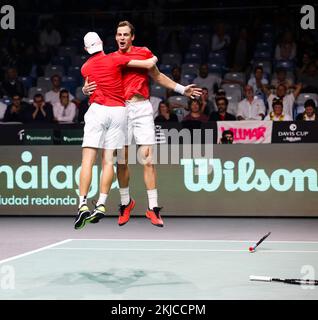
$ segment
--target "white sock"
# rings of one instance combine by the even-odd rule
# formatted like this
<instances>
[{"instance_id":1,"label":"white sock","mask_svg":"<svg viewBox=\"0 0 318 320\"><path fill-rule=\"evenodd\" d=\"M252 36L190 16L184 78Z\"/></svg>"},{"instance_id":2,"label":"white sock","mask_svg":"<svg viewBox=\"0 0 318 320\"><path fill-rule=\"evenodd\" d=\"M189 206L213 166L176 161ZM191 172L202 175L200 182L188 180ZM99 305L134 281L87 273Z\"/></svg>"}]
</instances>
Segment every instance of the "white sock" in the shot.
<instances>
[{"instance_id":1,"label":"white sock","mask_svg":"<svg viewBox=\"0 0 318 320\"><path fill-rule=\"evenodd\" d=\"M120 195L121 201L121 205L128 205L130 201L129 187L125 188L119 188Z\"/></svg>"},{"instance_id":2,"label":"white sock","mask_svg":"<svg viewBox=\"0 0 318 320\"><path fill-rule=\"evenodd\" d=\"M148 200L149 205L149 209L151 210L155 207L158 207L158 196L157 189L153 189L151 190L147 190Z\"/></svg>"},{"instance_id":3,"label":"white sock","mask_svg":"<svg viewBox=\"0 0 318 320\"><path fill-rule=\"evenodd\" d=\"M99 199L98 200L96 204L96 206L98 206L102 204L105 205L108 195L109 194L100 193Z\"/></svg>"},{"instance_id":4,"label":"white sock","mask_svg":"<svg viewBox=\"0 0 318 320\"><path fill-rule=\"evenodd\" d=\"M80 196L79 199L79 208L83 205L85 204L86 206L87 202L87 196L86 195L84 196Z\"/></svg>"}]
</instances>

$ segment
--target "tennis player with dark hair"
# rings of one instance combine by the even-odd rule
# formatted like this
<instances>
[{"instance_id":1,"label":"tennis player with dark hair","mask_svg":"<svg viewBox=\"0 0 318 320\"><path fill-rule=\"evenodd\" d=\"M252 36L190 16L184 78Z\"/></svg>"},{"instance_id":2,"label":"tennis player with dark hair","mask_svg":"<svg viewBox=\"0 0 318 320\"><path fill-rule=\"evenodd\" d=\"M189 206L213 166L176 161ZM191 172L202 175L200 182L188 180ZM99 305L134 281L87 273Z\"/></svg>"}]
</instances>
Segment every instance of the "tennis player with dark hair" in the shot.
<instances>
[{"instance_id":1,"label":"tennis player with dark hair","mask_svg":"<svg viewBox=\"0 0 318 320\"><path fill-rule=\"evenodd\" d=\"M175 82L160 72L155 65L150 71L138 69L129 69L127 68L123 70L123 80L126 104L128 113L128 121L127 146L131 144L132 138L134 137L136 144L140 146L143 159L146 159L144 165L144 181L146 186L148 199L148 208L146 211L146 217L149 218L152 224L159 227L163 227L163 221L160 215L161 208L158 204L158 195L156 181L156 172L154 164L152 162L153 146L155 143L155 128L153 116L153 109L149 99L149 84L148 73L155 82L169 89L192 98L200 96L202 90L194 85L189 85L185 87ZM113 54L120 57L124 56L134 59L144 59L153 57L153 53L147 47L136 47L131 44L135 38L135 30L132 24L127 21L123 21L118 24L116 34L116 39L119 50ZM120 188L121 203L120 207L118 223L121 227L129 221L131 211L135 205L135 200L130 197L129 188L129 171L127 162L128 154L128 147L126 150L125 163L117 164L117 175ZM89 94L93 92L96 87L94 83L85 82L83 89L84 94Z\"/></svg>"},{"instance_id":2,"label":"tennis player with dark hair","mask_svg":"<svg viewBox=\"0 0 318 320\"><path fill-rule=\"evenodd\" d=\"M89 99L90 105L89 109L85 115L85 119L84 134L82 148L82 163L80 175L79 193L80 197L78 213L75 222L75 229L79 229L83 227L87 221L96 222L103 217L106 210L105 205L114 175L113 168L113 161L114 151L123 148L125 144L126 118L126 112L122 79L122 69L125 67L146 68L150 69L157 61L156 57L141 61L139 61L128 56L112 54L105 54L103 50L103 44L97 33L90 32L85 35L84 40L85 49L91 56L83 65L81 69L82 76L89 81L93 81L98 85L96 89ZM92 215L87 205L87 196L91 182L92 176L92 168L96 159L98 149L103 149L102 174L102 182L100 188L100 195Z\"/></svg>"}]
</instances>

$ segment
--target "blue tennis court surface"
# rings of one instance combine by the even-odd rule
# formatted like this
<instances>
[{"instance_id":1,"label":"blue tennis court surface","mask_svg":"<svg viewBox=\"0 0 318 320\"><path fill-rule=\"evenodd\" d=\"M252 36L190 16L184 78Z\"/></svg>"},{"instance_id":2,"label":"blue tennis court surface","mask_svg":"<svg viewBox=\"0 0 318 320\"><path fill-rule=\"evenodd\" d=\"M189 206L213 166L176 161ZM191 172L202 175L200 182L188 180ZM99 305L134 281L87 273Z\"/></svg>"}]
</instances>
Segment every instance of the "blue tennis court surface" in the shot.
<instances>
[{"instance_id":1,"label":"blue tennis court surface","mask_svg":"<svg viewBox=\"0 0 318 320\"><path fill-rule=\"evenodd\" d=\"M256 241L214 240L151 240L69 239L24 254L0 261L0 269L11 268L14 272L14 287L8 288L2 286L0 290L0 299L64 299L147 300L202 299L206 300L215 299L318 299L318 288L275 283L249 281L249 275L261 275L286 278L314 278L318 267L318 242L284 241L265 241L255 253L249 253L248 248Z\"/></svg>"}]
</instances>

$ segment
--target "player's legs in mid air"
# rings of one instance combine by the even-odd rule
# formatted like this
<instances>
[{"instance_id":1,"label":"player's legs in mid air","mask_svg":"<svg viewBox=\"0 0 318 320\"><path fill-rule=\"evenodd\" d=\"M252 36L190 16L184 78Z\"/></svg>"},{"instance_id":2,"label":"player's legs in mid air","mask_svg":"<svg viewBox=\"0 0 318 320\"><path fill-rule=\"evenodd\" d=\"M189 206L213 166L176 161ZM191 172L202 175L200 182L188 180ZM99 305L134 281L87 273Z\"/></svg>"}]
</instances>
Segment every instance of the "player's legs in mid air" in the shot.
<instances>
[{"instance_id":1,"label":"player's legs in mid air","mask_svg":"<svg viewBox=\"0 0 318 320\"><path fill-rule=\"evenodd\" d=\"M85 115L85 122L83 142L83 159L80 180L80 196L79 211L75 223L75 229L80 229L84 227L86 222L90 222L95 223L105 216L105 205L113 178L113 158L114 150L123 148L125 143L126 117L126 107L108 107L93 103ZM98 149L103 149L102 160L102 165L103 169L102 174L99 198L92 213L89 210L87 203L87 198L92 177L92 169L96 159Z\"/></svg>"},{"instance_id":2,"label":"player's legs in mid air","mask_svg":"<svg viewBox=\"0 0 318 320\"><path fill-rule=\"evenodd\" d=\"M114 171L113 167L114 163L114 150L104 149L102 153L102 172L100 184L100 193L98 201L95 203L95 207L91 214L87 217L86 221L92 223L97 223L101 219L105 217L106 209L105 205L107 200L108 196L112 183L114 175Z\"/></svg>"},{"instance_id":3,"label":"player's legs in mid air","mask_svg":"<svg viewBox=\"0 0 318 320\"><path fill-rule=\"evenodd\" d=\"M136 203L134 199L130 197L129 188L129 182L130 176L128 164L128 147L127 145L122 149L117 151L117 175L121 202L119 206L119 210L118 225L121 226L125 225L129 221L131 212L134 208Z\"/></svg>"},{"instance_id":4,"label":"player's legs in mid air","mask_svg":"<svg viewBox=\"0 0 318 320\"><path fill-rule=\"evenodd\" d=\"M79 194L80 195L79 200L78 212L75 221L74 225L75 229L80 229L84 227L86 222L87 217L91 214L87 204L87 197L92 178L92 169L96 159L98 148L83 147L82 152L82 162L80 175Z\"/></svg>"},{"instance_id":5,"label":"player's legs in mid air","mask_svg":"<svg viewBox=\"0 0 318 320\"><path fill-rule=\"evenodd\" d=\"M158 205L158 194L156 186L156 170L152 160L153 152L153 146L155 143L155 129L153 117L153 109L149 100L141 100L143 101L131 102L126 102L128 114L128 134L127 143L129 146L134 136L136 144L140 146L138 153L143 164L144 168L144 180L147 191L148 201L148 208L145 215L151 220L152 224L161 227L163 226L163 222L160 213L161 208ZM130 210L129 205L133 208L135 204L134 200L130 198L128 185L129 183L129 171L127 162L117 166L117 172L121 194L121 199L125 194L126 198L126 206L121 207L120 213L119 222L127 222L129 219ZM127 215L122 213L126 209ZM124 159L128 160L128 154Z\"/></svg>"},{"instance_id":6,"label":"player's legs in mid air","mask_svg":"<svg viewBox=\"0 0 318 320\"><path fill-rule=\"evenodd\" d=\"M102 161L102 172L100 184L100 193L99 198L96 204L94 209L91 214L86 220L92 223L97 223L101 218L105 217L106 208L105 206L111 186L113 181L114 173L114 156L116 149L118 154L124 148L125 142L125 133L127 125L127 116L125 107L106 107L107 119L104 123L105 123L105 130L103 146Z\"/></svg>"}]
</instances>

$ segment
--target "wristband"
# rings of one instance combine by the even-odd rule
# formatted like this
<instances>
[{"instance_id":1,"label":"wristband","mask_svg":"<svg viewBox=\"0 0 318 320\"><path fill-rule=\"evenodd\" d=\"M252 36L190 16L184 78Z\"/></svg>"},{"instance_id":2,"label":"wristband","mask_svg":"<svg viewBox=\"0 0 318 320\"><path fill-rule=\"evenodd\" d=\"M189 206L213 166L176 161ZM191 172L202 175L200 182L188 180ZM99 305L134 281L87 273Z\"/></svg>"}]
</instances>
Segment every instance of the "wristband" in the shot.
<instances>
[{"instance_id":1,"label":"wristband","mask_svg":"<svg viewBox=\"0 0 318 320\"><path fill-rule=\"evenodd\" d=\"M185 86L178 84L176 84L176 86L174 90L176 92L182 95L184 95L185 90Z\"/></svg>"}]
</instances>

